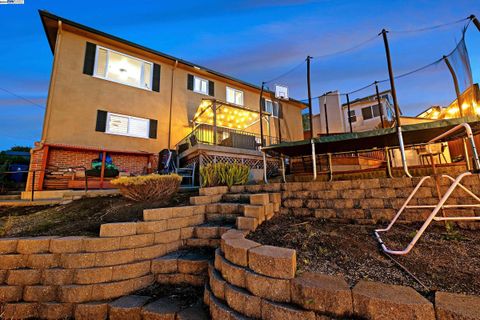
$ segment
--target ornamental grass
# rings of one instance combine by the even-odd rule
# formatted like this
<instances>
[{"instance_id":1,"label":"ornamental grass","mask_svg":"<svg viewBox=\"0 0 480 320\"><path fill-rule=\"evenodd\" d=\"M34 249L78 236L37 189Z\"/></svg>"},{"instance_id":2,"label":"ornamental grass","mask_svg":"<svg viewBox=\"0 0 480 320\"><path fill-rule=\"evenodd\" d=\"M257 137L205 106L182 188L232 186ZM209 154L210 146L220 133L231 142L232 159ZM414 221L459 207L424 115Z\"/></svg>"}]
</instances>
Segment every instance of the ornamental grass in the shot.
<instances>
[{"instance_id":1,"label":"ornamental grass","mask_svg":"<svg viewBox=\"0 0 480 320\"><path fill-rule=\"evenodd\" d=\"M128 177L122 177L112 180L111 183L119 188L122 195L125 197L134 201L152 201L169 200L172 196L178 192L182 178L182 177L176 174L165 175L153 174L148 175Z\"/></svg>"}]
</instances>

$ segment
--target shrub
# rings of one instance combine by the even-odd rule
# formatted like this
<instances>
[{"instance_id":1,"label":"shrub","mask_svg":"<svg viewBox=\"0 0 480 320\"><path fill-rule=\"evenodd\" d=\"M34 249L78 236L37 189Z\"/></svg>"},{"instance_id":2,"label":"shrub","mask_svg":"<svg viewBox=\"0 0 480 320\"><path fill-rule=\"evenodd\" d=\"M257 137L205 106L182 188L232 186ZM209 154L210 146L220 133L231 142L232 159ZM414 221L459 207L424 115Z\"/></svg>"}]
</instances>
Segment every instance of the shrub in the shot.
<instances>
[{"instance_id":1,"label":"shrub","mask_svg":"<svg viewBox=\"0 0 480 320\"><path fill-rule=\"evenodd\" d=\"M250 170L249 166L244 164L234 163L226 163L221 162L217 163L211 163L199 169L202 179L202 186L205 187L220 186L225 185L229 187L229 188L234 185L239 185L246 184L248 181Z\"/></svg>"},{"instance_id":2,"label":"shrub","mask_svg":"<svg viewBox=\"0 0 480 320\"><path fill-rule=\"evenodd\" d=\"M168 200L178 191L182 178L182 177L176 174L167 175L151 174L149 175L130 177L122 177L112 180L111 183L118 186L123 196L135 201L149 201Z\"/></svg>"}]
</instances>

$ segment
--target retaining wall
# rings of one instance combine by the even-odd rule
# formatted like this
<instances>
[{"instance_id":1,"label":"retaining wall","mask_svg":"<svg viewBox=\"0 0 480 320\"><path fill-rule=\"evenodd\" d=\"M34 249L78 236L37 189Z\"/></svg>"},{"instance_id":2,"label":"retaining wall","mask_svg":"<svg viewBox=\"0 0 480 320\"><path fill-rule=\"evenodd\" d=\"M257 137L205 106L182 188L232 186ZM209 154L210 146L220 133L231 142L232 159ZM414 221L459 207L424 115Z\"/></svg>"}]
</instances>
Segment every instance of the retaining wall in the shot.
<instances>
[{"instance_id":1,"label":"retaining wall","mask_svg":"<svg viewBox=\"0 0 480 320\"><path fill-rule=\"evenodd\" d=\"M222 235L221 246L216 252L214 264L209 266L209 282L205 287L204 302L209 305L212 319L242 319L251 318L269 320L308 320L337 318L386 319L480 319L480 297L437 292L433 303L428 300L410 287L386 284L362 280L351 289L342 276L333 276L317 273L296 274L296 250L264 245L244 238L245 232L231 230Z\"/></svg>"}]
</instances>

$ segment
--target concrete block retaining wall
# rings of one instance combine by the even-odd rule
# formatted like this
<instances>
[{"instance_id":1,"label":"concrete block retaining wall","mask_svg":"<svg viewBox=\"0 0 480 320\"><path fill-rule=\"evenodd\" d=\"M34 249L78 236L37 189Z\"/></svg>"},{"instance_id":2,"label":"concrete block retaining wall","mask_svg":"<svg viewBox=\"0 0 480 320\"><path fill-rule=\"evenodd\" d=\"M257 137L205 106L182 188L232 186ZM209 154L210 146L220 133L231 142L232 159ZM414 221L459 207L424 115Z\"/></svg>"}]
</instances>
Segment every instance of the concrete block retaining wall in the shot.
<instances>
[{"instance_id":1,"label":"concrete block retaining wall","mask_svg":"<svg viewBox=\"0 0 480 320\"><path fill-rule=\"evenodd\" d=\"M349 181L273 183L266 185L260 185L233 187L235 192L281 192L281 213L299 216L309 216L341 222L353 222L365 224L374 224L380 222L390 221L406 200L421 178L383 178L377 179L353 180ZM420 188L416 196L411 201L410 205L434 205L438 203L438 198L433 180L429 180L424 186ZM408 209L402 215L399 221L408 222L424 222L432 209ZM472 204L477 202L465 192L458 188L448 200L446 204ZM464 178L462 183L476 195L480 195L480 179L478 175L472 175ZM480 228L479 222L457 222L460 227L476 229ZM444 178L441 181L441 193L444 194L450 185L450 181ZM479 215L472 209L462 209L462 214L468 216Z\"/></svg>"},{"instance_id":2,"label":"concrete block retaining wall","mask_svg":"<svg viewBox=\"0 0 480 320\"><path fill-rule=\"evenodd\" d=\"M6 238L0 239L0 313L4 319L36 317L44 319L57 319L73 316L77 319L104 319L113 309L105 301L127 295L155 282L205 284L204 302L209 305L212 319L245 319L250 318L273 319L325 319L331 316L348 316L376 319L394 318L403 319L417 318L426 319L480 319L480 297L443 293L436 293L435 306L411 288L361 281L351 289L342 277L312 273L296 274L296 252L291 249L262 245L244 237L280 210L281 189L285 192L316 191L311 184L271 184L264 186L233 187L230 192L237 194L244 192L255 193L247 196L247 203L235 204L216 203L225 195L225 188L203 189L198 197L192 199L193 206L144 210L144 221L102 225L99 238L81 237L41 237L12 239ZM203 260L189 259L179 254L178 250L189 246L189 240L204 240L208 242L191 242L193 246L200 243L218 246L213 264ZM198 227L209 214L218 213L217 209L228 215L236 212L237 229Z\"/></svg>"}]
</instances>

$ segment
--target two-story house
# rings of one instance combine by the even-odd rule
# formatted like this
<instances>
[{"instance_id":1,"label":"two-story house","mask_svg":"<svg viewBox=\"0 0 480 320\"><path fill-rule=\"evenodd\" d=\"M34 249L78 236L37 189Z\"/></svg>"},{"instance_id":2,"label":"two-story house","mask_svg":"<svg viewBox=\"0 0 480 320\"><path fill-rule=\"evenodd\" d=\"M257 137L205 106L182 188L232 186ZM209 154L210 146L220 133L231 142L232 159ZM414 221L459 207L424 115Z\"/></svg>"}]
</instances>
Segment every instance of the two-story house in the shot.
<instances>
[{"instance_id":1,"label":"two-story house","mask_svg":"<svg viewBox=\"0 0 480 320\"><path fill-rule=\"evenodd\" d=\"M40 16L54 58L41 139L32 151L31 170L36 170L35 190L81 188L83 181L65 173L62 168L79 166L90 169L93 161L102 161L102 169L97 180L89 182L90 187L108 187L105 162L111 162L121 173L136 174L154 171L157 166L159 152L163 149L176 149L180 143L187 162L199 161L203 152L197 144L209 145L207 155L220 156L227 160L251 163L252 168L258 165L258 160L262 159L258 146L261 142L259 135L262 124L265 144L275 141L281 136L283 140L300 140L303 134L301 112L305 105L292 99L276 99L274 93L265 90L260 100L261 88L251 84L195 64L128 41L41 10ZM255 138L238 139L241 134ZM260 105L263 105L263 116L260 120ZM211 150L212 146L217 147L217 153ZM193 134L195 139L184 139Z\"/></svg>"}]
</instances>

